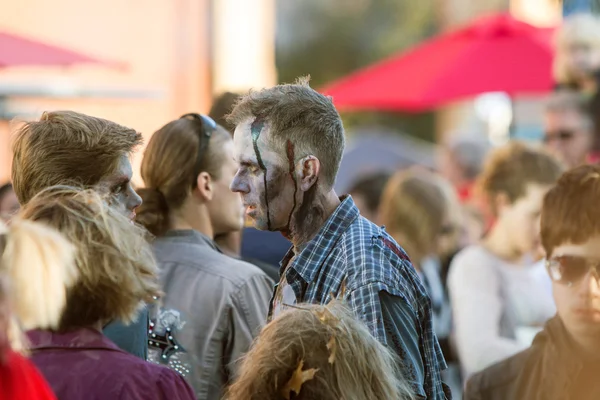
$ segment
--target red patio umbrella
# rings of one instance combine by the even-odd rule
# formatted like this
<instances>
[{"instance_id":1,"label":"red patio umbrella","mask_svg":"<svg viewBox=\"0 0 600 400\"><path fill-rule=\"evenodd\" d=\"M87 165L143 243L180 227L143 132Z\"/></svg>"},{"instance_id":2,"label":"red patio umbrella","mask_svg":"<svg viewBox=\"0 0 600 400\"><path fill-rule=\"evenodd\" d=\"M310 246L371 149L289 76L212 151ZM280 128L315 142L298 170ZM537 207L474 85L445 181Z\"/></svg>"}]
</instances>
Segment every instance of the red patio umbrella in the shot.
<instances>
[{"instance_id":1,"label":"red patio umbrella","mask_svg":"<svg viewBox=\"0 0 600 400\"><path fill-rule=\"evenodd\" d=\"M544 93L552 88L551 66L553 57L552 38L553 29L535 27L515 19L508 14L503 13L477 19L473 23L458 30L434 38L406 52L352 74L324 88L323 92L332 96L336 106L341 109L365 109L415 111L427 110L455 100L487 92L502 91L511 95Z\"/></svg>"},{"instance_id":2,"label":"red patio umbrella","mask_svg":"<svg viewBox=\"0 0 600 400\"><path fill-rule=\"evenodd\" d=\"M112 66L122 66L117 63L109 62L98 59L67 49L4 32L0 32L0 67L6 67L32 65L43 65L62 66L85 63L100 64Z\"/></svg>"}]
</instances>

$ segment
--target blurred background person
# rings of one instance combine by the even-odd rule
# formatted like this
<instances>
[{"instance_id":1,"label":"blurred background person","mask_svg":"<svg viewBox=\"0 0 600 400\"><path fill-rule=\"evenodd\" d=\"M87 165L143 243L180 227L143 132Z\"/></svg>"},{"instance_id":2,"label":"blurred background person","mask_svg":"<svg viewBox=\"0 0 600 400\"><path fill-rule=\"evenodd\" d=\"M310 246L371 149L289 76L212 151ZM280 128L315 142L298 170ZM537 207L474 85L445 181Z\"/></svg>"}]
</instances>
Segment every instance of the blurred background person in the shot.
<instances>
[{"instance_id":1,"label":"blurred background person","mask_svg":"<svg viewBox=\"0 0 600 400\"><path fill-rule=\"evenodd\" d=\"M576 91L567 89L561 89L551 94L545 106L544 115L544 135L543 140L546 148L565 164L566 168L572 168L586 163L594 144L594 127L587 97Z\"/></svg>"},{"instance_id":2,"label":"blurred background person","mask_svg":"<svg viewBox=\"0 0 600 400\"><path fill-rule=\"evenodd\" d=\"M135 219L135 211L142 201L132 186L133 170L130 159L131 155L143 141L142 135L134 129L128 128L111 121L71 111L43 112L39 120L24 124L14 135L12 151L12 182L20 204L24 206L38 193L50 186L75 182L110 195L111 204L131 220ZM105 327L105 334L122 349L145 360L147 356L148 311L142 308L132 324L126 326L117 321Z\"/></svg>"},{"instance_id":3,"label":"blurred background person","mask_svg":"<svg viewBox=\"0 0 600 400\"><path fill-rule=\"evenodd\" d=\"M453 190L445 180L428 171L412 169L397 172L389 181L383 194L380 209L379 220L398 243L402 243L429 294L432 306L434 331L440 344L445 359L449 367L442 374L443 381L450 386L453 394L458 396L462 385L456 354L450 339L452 325L451 308L442 277L442 258L449 250L449 244L461 229L451 214L453 210L448 186Z\"/></svg>"},{"instance_id":4,"label":"blurred background person","mask_svg":"<svg viewBox=\"0 0 600 400\"><path fill-rule=\"evenodd\" d=\"M233 157L233 142L231 134L208 117L197 114L187 114L170 122L154 133L144 153L141 172L146 187L138 190L144 201L138 212L138 221L157 237L152 246L160 267L161 284L165 293L161 307L152 318L150 340L150 360L168 365L183 375L193 386L199 399L219 399L223 389L235 374L237 361L248 349L252 341L266 321L269 303L272 294L273 282L256 266L224 255L214 243L214 236L240 231L244 221L241 197L228 188L238 169ZM174 351L169 351L164 342L174 344Z\"/></svg>"},{"instance_id":5,"label":"blurred background person","mask_svg":"<svg viewBox=\"0 0 600 400\"><path fill-rule=\"evenodd\" d=\"M380 224L378 217L378 211L382 194L391 174L386 173L372 173L358 178L348 191L363 217L378 225Z\"/></svg>"},{"instance_id":6,"label":"blurred background person","mask_svg":"<svg viewBox=\"0 0 600 400\"><path fill-rule=\"evenodd\" d=\"M600 20L597 16L587 13L573 14L565 19L557 32L555 42L555 53L553 69L554 78L558 86L570 88L580 92L587 96L592 96L598 90L596 76L600 71Z\"/></svg>"},{"instance_id":7,"label":"blurred background person","mask_svg":"<svg viewBox=\"0 0 600 400\"><path fill-rule=\"evenodd\" d=\"M548 273L552 280L553 296L559 313L545 325L543 331L537 335L530 348L477 374L468 382L465 400L542 399L546 400L579 399L583 400L600 398L600 385L596 372L600 366L600 274L598 261L600 257L600 213L597 205L600 198L600 166L582 166L565 173L544 198L541 220L541 240L548 258L546 264Z\"/></svg>"},{"instance_id":8,"label":"blurred background person","mask_svg":"<svg viewBox=\"0 0 600 400\"><path fill-rule=\"evenodd\" d=\"M53 186L41 192L27 203L20 216L27 220L43 223L57 230L75 246L75 262L79 279L67 290L66 305L56 329L28 331L32 360L50 384L57 397L62 400L79 400L83 398L93 400L158 399L169 398L191 400L195 398L192 391L183 378L168 368L152 364L121 350L102 333L102 329L114 319L127 324L137 317L140 308L160 295L156 264L144 229L131 223L130 219L108 204L106 198L91 190L82 191L73 187Z\"/></svg>"},{"instance_id":9,"label":"blurred background person","mask_svg":"<svg viewBox=\"0 0 600 400\"><path fill-rule=\"evenodd\" d=\"M20 205L17 197L14 191L12 184L9 182L1 186L0 187L0 220L4 222L4 223L8 223L11 219L20 209Z\"/></svg>"},{"instance_id":10,"label":"blurred background person","mask_svg":"<svg viewBox=\"0 0 600 400\"><path fill-rule=\"evenodd\" d=\"M0 226L0 252L2 256L0 264L0 391L3 399L20 400L49 400L56 399L49 386L35 366L24 356L26 352L22 338L21 329L45 328L49 329L57 327L66 301L66 289L74 282L76 275L74 267L74 247L56 231L43 225L26 221L16 221L8 231Z\"/></svg>"},{"instance_id":11,"label":"blurred background person","mask_svg":"<svg viewBox=\"0 0 600 400\"><path fill-rule=\"evenodd\" d=\"M550 283L542 264L536 262L536 251L539 246L539 219L543 196L560 175L562 168L558 161L550 155L517 142L513 142L495 150L490 156L477 183L478 192L488 200L495 219L493 226L480 243L466 248L455 257L450 267L448 285L453 312L455 340L465 377L530 346L533 335L555 312L550 290Z\"/></svg>"},{"instance_id":12,"label":"blurred background person","mask_svg":"<svg viewBox=\"0 0 600 400\"><path fill-rule=\"evenodd\" d=\"M443 177L446 179L455 187L461 202L466 203L470 201L471 197L472 187L475 181L482 169L484 161L491 147L485 138L476 137L458 134L449 139L448 143L441 146L439 152L439 162L438 169Z\"/></svg>"},{"instance_id":13,"label":"blurred background person","mask_svg":"<svg viewBox=\"0 0 600 400\"><path fill-rule=\"evenodd\" d=\"M364 324L360 321L340 302L335 300L327 305L300 304L284 312L265 327L243 360L238 377L225 396L225 400L275 400L284 399L307 400L331 400L346 399L359 400L392 399L406 400L415 398L407 379L396 369L397 361L395 355L373 337Z\"/></svg>"}]
</instances>

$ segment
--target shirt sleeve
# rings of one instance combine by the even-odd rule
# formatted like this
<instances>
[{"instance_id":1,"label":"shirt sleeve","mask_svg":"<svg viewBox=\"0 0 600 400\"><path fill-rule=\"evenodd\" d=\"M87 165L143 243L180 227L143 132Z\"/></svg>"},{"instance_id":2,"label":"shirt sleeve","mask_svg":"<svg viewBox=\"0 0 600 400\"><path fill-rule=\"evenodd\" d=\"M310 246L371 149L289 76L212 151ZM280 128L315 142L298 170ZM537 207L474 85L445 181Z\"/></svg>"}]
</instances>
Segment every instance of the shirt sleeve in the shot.
<instances>
[{"instance_id":1,"label":"shirt sleeve","mask_svg":"<svg viewBox=\"0 0 600 400\"><path fill-rule=\"evenodd\" d=\"M234 376L237 370L237 362L248 350L253 340L260 332L266 322L270 299L272 294L273 282L264 274L257 274L248 280L233 296L232 301L233 301L231 310L229 335L225 357L230 378Z\"/></svg>"},{"instance_id":2,"label":"shirt sleeve","mask_svg":"<svg viewBox=\"0 0 600 400\"><path fill-rule=\"evenodd\" d=\"M489 263L494 261L480 257L477 253L472 252L458 255L452 263L448 281L454 321L455 339L460 360L467 378L474 373L517 353L527 347L516 340L500 336L500 325L504 307L504 303L500 293L500 284L498 274Z\"/></svg>"},{"instance_id":3,"label":"shirt sleeve","mask_svg":"<svg viewBox=\"0 0 600 400\"><path fill-rule=\"evenodd\" d=\"M426 396L423 386L425 379L425 375L423 359L420 351L419 340L418 320L415 314L401 298L382 291L379 295L381 306L383 321L388 345L399 357L401 361L401 369L404 375L417 395L426 398Z\"/></svg>"}]
</instances>

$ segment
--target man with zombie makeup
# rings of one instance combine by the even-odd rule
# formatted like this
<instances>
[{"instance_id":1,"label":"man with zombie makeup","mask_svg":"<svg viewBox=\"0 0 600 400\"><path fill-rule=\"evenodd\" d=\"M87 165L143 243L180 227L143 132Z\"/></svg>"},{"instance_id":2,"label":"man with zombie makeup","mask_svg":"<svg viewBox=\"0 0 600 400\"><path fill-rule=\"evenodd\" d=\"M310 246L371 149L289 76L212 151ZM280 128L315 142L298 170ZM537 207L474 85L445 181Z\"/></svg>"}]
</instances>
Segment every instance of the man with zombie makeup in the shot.
<instances>
[{"instance_id":1,"label":"man with zombie makeup","mask_svg":"<svg viewBox=\"0 0 600 400\"><path fill-rule=\"evenodd\" d=\"M141 197L134 191L131 181L133 172L129 157L143 141L142 135L134 130L110 121L70 111L44 112L39 121L28 122L16 133L13 144L12 181L21 207L25 205L37 194L50 186L66 184L76 184L93 188L110 197L113 206L133 221L136 216L136 209L141 205ZM105 328L104 333L121 348L143 359L147 356L148 311L143 309L136 321L127 326L119 322L110 323Z\"/></svg>"},{"instance_id":2,"label":"man with zombie makeup","mask_svg":"<svg viewBox=\"0 0 600 400\"><path fill-rule=\"evenodd\" d=\"M536 337L530 348L475 375L468 381L465 400L501 400L505 399L524 400L600 399L600 382L597 376L600 365L600 212L597 204L600 199L600 166L585 165L566 172L544 198L541 219L541 238L547 257L546 266L553 283L553 291L558 313Z\"/></svg>"},{"instance_id":3,"label":"man with zombie makeup","mask_svg":"<svg viewBox=\"0 0 600 400\"><path fill-rule=\"evenodd\" d=\"M236 125L234 137L234 154L239 168L231 184L232 191L241 193L246 214L258 229L280 232L292 242L293 246L281 263L280 280L275 289L269 313L270 318L278 316L288 305L304 302L326 304L334 297L343 298L357 316L363 320L376 338L394 350L401 359L402 371L420 398L445 399L445 385L441 382L440 371L446 367L439 345L433 331L430 301L406 253L385 231L361 216L351 197L338 197L333 188L344 148L344 131L341 119L331 100L310 88L307 79L300 79L297 83L284 85L249 93L238 102L228 118Z\"/></svg>"}]
</instances>

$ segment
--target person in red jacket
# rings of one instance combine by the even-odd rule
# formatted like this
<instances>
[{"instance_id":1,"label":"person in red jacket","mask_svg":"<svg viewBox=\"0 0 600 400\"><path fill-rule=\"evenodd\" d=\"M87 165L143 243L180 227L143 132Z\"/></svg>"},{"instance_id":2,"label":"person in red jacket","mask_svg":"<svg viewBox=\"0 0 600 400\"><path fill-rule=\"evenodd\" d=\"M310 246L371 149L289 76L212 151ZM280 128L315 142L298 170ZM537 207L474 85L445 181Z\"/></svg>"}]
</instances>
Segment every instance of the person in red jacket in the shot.
<instances>
[{"instance_id":1,"label":"person in red jacket","mask_svg":"<svg viewBox=\"0 0 600 400\"><path fill-rule=\"evenodd\" d=\"M33 222L16 221L9 229L0 224L0 400L55 400L56 398L49 386L35 366L22 354L23 350L20 328L51 327L57 324L66 300L66 288L72 281L75 275L73 265L73 248L70 243L54 230Z\"/></svg>"}]
</instances>

